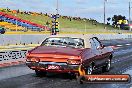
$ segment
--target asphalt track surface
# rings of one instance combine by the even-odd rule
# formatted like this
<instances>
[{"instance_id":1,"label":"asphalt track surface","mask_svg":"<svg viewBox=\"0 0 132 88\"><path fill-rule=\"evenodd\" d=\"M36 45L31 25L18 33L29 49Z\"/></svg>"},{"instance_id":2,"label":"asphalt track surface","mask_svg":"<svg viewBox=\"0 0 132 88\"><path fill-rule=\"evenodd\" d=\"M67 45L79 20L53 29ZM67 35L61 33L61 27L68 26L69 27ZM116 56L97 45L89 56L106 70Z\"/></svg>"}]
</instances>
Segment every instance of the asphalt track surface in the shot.
<instances>
[{"instance_id":1,"label":"asphalt track surface","mask_svg":"<svg viewBox=\"0 0 132 88\"><path fill-rule=\"evenodd\" d=\"M0 68L0 88L132 88L132 82L128 83L118 83L112 84L114 83L106 84L98 84L92 83L90 84L86 83L82 84L78 84L75 78L74 77L71 81L70 76L71 75L65 74L59 74L47 73L49 74L45 77L37 77L34 72L34 71L29 69L25 64L21 65L20 65L8 67ZM110 72L103 73L100 71L94 73L97 74L95 73L102 74L130 74L131 78L132 76L132 39L126 39L124 40L117 40L103 41L103 43L107 46L115 46L114 52L114 56L112 60L112 66Z\"/></svg>"}]
</instances>

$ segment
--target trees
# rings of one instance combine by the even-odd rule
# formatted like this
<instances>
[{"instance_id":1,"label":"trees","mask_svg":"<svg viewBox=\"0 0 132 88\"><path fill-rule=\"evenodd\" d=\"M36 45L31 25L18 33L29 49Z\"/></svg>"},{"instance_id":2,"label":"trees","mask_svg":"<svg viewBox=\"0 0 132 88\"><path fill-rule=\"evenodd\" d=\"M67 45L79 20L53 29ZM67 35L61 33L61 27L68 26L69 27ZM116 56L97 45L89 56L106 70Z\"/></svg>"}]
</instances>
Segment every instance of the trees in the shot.
<instances>
[{"instance_id":1,"label":"trees","mask_svg":"<svg viewBox=\"0 0 132 88\"><path fill-rule=\"evenodd\" d=\"M107 19L107 25L110 25L109 21L112 19L109 17Z\"/></svg>"},{"instance_id":2,"label":"trees","mask_svg":"<svg viewBox=\"0 0 132 88\"><path fill-rule=\"evenodd\" d=\"M108 21L107 24L111 24L109 22L111 19L112 23L113 28L114 27L118 27L123 29L124 24L127 24L127 21L125 16L119 15L114 15L112 18L108 17L107 20Z\"/></svg>"}]
</instances>

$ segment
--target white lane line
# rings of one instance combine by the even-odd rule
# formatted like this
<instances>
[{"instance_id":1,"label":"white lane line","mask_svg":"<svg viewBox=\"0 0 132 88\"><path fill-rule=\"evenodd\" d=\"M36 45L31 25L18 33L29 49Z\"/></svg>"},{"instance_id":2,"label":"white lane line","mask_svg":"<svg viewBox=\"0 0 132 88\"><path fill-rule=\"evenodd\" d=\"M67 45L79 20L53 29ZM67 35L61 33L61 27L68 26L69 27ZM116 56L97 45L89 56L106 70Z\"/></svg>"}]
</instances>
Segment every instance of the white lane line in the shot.
<instances>
[{"instance_id":1,"label":"white lane line","mask_svg":"<svg viewBox=\"0 0 132 88\"><path fill-rule=\"evenodd\" d=\"M115 46L119 46L119 47L124 45L117 45Z\"/></svg>"},{"instance_id":2,"label":"white lane line","mask_svg":"<svg viewBox=\"0 0 132 88\"><path fill-rule=\"evenodd\" d=\"M125 72L123 73L126 74L132 74L132 69L130 69Z\"/></svg>"},{"instance_id":3,"label":"white lane line","mask_svg":"<svg viewBox=\"0 0 132 88\"><path fill-rule=\"evenodd\" d=\"M130 46L132 44L127 44L125 45Z\"/></svg>"}]
</instances>

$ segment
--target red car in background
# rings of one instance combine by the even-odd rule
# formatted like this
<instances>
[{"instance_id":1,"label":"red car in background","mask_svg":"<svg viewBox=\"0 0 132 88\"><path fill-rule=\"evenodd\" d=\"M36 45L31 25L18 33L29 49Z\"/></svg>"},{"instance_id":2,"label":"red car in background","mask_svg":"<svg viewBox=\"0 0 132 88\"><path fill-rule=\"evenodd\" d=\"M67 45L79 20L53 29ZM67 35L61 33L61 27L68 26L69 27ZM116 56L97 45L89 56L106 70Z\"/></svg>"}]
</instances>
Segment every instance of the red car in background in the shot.
<instances>
[{"instance_id":1,"label":"red car in background","mask_svg":"<svg viewBox=\"0 0 132 88\"><path fill-rule=\"evenodd\" d=\"M74 73L77 75L79 75L92 74L94 70L96 70L101 67L102 69L103 67L103 71L109 71L111 66L111 62L113 49L111 47L107 47L101 43L97 37L89 37L85 35L69 37L67 36L63 36L55 35L57 36L52 36L44 40L41 45L31 50L27 53L26 65L31 69L35 70L36 74L37 75L39 76L43 74L44 75L48 74L46 73L48 72L61 73Z\"/></svg>"}]
</instances>

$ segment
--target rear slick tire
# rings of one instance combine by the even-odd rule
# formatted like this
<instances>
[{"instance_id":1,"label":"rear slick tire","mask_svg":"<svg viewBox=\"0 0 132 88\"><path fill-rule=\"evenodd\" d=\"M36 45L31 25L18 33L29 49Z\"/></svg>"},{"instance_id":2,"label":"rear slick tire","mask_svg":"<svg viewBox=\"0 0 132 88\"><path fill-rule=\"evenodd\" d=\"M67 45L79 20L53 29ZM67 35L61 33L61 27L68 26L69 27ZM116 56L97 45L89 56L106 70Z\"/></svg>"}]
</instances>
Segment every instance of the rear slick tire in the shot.
<instances>
[{"instance_id":1,"label":"rear slick tire","mask_svg":"<svg viewBox=\"0 0 132 88\"><path fill-rule=\"evenodd\" d=\"M79 76L77 80L78 84L83 84L85 80L85 77L83 76Z\"/></svg>"},{"instance_id":2,"label":"rear slick tire","mask_svg":"<svg viewBox=\"0 0 132 88\"><path fill-rule=\"evenodd\" d=\"M35 69L36 76L41 77L42 76L46 76L47 72L36 70Z\"/></svg>"}]
</instances>

